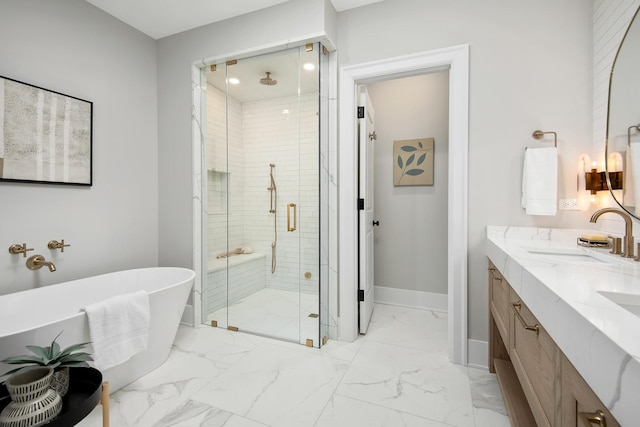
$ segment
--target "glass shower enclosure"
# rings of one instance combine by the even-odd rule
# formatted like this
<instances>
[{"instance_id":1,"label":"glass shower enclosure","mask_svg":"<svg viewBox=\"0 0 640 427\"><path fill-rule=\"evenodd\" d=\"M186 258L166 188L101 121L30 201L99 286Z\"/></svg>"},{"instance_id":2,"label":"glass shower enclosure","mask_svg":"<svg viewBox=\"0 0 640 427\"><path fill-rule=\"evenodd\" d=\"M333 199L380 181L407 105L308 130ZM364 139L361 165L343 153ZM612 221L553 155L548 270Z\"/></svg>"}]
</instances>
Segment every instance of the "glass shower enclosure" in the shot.
<instances>
[{"instance_id":1,"label":"glass shower enclosure","mask_svg":"<svg viewBox=\"0 0 640 427\"><path fill-rule=\"evenodd\" d=\"M203 265L207 265L207 274L202 275L202 323L237 331L247 332L318 347L327 340L327 300L321 296L328 294L328 229L326 220L328 207L328 168L323 164L328 148L328 86L323 75L328 65L328 54L321 44L315 43L266 54L211 64L206 71L206 106L202 120L207 133L205 164L207 178L203 180Z\"/></svg>"}]
</instances>

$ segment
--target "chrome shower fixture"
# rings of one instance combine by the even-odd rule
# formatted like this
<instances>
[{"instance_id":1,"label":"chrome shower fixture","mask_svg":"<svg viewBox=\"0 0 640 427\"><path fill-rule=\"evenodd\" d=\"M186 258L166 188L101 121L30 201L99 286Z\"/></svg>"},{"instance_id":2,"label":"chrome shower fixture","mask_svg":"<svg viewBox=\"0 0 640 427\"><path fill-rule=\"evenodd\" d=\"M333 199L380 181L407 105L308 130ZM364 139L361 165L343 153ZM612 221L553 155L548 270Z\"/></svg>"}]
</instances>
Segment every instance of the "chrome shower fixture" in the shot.
<instances>
[{"instance_id":1,"label":"chrome shower fixture","mask_svg":"<svg viewBox=\"0 0 640 427\"><path fill-rule=\"evenodd\" d=\"M266 72L266 77L264 77L259 80L260 84L271 86L275 85L278 83L277 80L271 78L271 74L270 72Z\"/></svg>"}]
</instances>

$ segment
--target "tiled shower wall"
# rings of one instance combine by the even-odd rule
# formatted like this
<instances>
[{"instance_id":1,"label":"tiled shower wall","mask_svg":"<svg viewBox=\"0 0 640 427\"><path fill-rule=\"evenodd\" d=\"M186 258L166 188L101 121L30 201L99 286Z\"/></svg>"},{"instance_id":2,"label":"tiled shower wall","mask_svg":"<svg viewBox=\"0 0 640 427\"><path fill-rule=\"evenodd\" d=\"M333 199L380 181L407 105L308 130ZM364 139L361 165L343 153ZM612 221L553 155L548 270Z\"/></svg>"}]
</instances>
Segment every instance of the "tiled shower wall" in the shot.
<instances>
[{"instance_id":1,"label":"tiled shower wall","mask_svg":"<svg viewBox=\"0 0 640 427\"><path fill-rule=\"evenodd\" d=\"M209 142L207 156L208 182L208 247L210 259L227 250L226 239L226 224L229 224L229 250L239 247L251 247L256 252L266 254L265 268L268 287L312 293L318 293L319 273L319 201L318 98L316 94L242 103L229 98L229 170L226 169L226 123L218 119L225 114L225 97L220 91L209 85L207 107ZM274 214L269 213L269 163L275 164L274 173L277 190L276 211L274 228ZM290 202L297 204L297 229L293 232L287 232L287 206ZM271 274L272 246L277 231L276 272ZM225 202L229 202L229 214L225 212ZM229 192L225 194L226 181L228 180ZM291 209L291 225L293 225L293 210ZM310 273L310 278L303 277L306 272Z\"/></svg>"},{"instance_id":2,"label":"tiled shower wall","mask_svg":"<svg viewBox=\"0 0 640 427\"><path fill-rule=\"evenodd\" d=\"M640 0L593 0L593 149L597 160L604 159L604 150L605 146L608 108L609 80L614 60L623 37L637 9L640 5ZM593 228L609 233L624 234L624 223L621 217L615 216L615 218L601 218ZM615 206L613 199L608 196L606 206Z\"/></svg>"},{"instance_id":3,"label":"tiled shower wall","mask_svg":"<svg viewBox=\"0 0 640 427\"><path fill-rule=\"evenodd\" d=\"M207 199L208 207L207 228L208 256L210 260L220 254L236 248L246 246L243 236L243 220L242 215L243 209L242 200L244 166L243 161L241 118L241 103L229 98L229 158L227 167L227 155L226 142L227 124L224 118L226 114L225 105L225 95L213 86L207 84L207 130L208 134L207 155ZM227 245L227 222L229 232ZM228 214L226 203L230 203ZM227 183L230 189L227 193Z\"/></svg>"},{"instance_id":4,"label":"tiled shower wall","mask_svg":"<svg viewBox=\"0 0 640 427\"><path fill-rule=\"evenodd\" d=\"M609 78L614 59L625 32L635 12L640 5L640 0L593 0L593 113L594 151L603 153L606 136L607 107L609 84Z\"/></svg>"},{"instance_id":5,"label":"tiled shower wall","mask_svg":"<svg viewBox=\"0 0 640 427\"><path fill-rule=\"evenodd\" d=\"M267 255L267 287L312 293L318 293L319 245L319 176L318 95L306 95L244 103L242 107L243 139L245 176L244 197L244 224L246 241L257 250ZM275 164L274 173L277 190L277 201L274 228L274 214L269 213L269 163ZM287 206L290 202L297 205L297 231L287 232ZM271 274L271 245L277 231L276 272ZM311 273L309 280L304 277L305 271ZM293 209L290 209L291 223L293 227Z\"/></svg>"}]
</instances>

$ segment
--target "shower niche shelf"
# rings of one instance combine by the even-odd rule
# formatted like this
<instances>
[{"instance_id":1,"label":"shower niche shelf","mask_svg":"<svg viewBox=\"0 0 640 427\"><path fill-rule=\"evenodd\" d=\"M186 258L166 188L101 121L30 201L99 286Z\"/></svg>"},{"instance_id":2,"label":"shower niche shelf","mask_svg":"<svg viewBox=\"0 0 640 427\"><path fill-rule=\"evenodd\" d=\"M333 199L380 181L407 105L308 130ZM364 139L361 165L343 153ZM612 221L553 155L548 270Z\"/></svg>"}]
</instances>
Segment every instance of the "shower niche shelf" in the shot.
<instances>
[{"instance_id":1,"label":"shower niche shelf","mask_svg":"<svg viewBox=\"0 0 640 427\"><path fill-rule=\"evenodd\" d=\"M208 212L210 214L218 214L225 213L227 205L227 193L229 177L229 172L222 172L211 169L207 169L207 180Z\"/></svg>"}]
</instances>

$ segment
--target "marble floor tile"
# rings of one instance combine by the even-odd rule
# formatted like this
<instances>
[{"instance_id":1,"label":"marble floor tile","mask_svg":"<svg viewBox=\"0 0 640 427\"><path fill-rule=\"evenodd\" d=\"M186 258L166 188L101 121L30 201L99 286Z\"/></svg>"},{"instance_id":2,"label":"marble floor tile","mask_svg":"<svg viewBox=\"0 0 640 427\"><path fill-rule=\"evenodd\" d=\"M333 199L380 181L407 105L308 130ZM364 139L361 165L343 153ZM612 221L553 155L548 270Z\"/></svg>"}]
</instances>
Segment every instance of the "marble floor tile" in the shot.
<instances>
[{"instance_id":1,"label":"marble floor tile","mask_svg":"<svg viewBox=\"0 0 640 427\"><path fill-rule=\"evenodd\" d=\"M225 426L233 414L210 406L202 403L191 400L187 400L160 419L155 425L155 427L180 427L201 426L220 427Z\"/></svg>"},{"instance_id":2,"label":"marble floor tile","mask_svg":"<svg viewBox=\"0 0 640 427\"><path fill-rule=\"evenodd\" d=\"M360 336L353 343L342 342L335 340L329 340L320 350L321 354L341 359L349 362L353 361L365 341L364 336Z\"/></svg>"},{"instance_id":3,"label":"marble floor tile","mask_svg":"<svg viewBox=\"0 0 640 427\"><path fill-rule=\"evenodd\" d=\"M191 397L193 399L214 406L244 417L275 427L299 427L312 426L332 394L348 367L348 363L335 358L310 354L309 352L267 343L259 346L247 356L220 375Z\"/></svg>"},{"instance_id":4,"label":"marble floor tile","mask_svg":"<svg viewBox=\"0 0 640 427\"><path fill-rule=\"evenodd\" d=\"M401 427L451 427L446 424L416 416L408 413L395 410L344 396L335 393L328 403L314 427Z\"/></svg>"},{"instance_id":5,"label":"marble floor tile","mask_svg":"<svg viewBox=\"0 0 640 427\"><path fill-rule=\"evenodd\" d=\"M366 336L367 340L414 349L427 351L434 348L440 348L447 349L448 336L447 331L447 313L438 311L415 309L382 304L375 304L373 313Z\"/></svg>"},{"instance_id":6,"label":"marble floor tile","mask_svg":"<svg viewBox=\"0 0 640 427\"><path fill-rule=\"evenodd\" d=\"M447 353L441 350L427 352L364 340L364 344L337 389L335 393L433 420L457 426L474 426L473 418L470 387L465 367L458 366L449 362Z\"/></svg>"},{"instance_id":7,"label":"marble floor tile","mask_svg":"<svg viewBox=\"0 0 640 427\"><path fill-rule=\"evenodd\" d=\"M321 349L305 347L295 343L211 327L180 327L168 361L156 370L111 395L111 425L119 427L295 427L442 427L449 426L510 427L500 390L494 375L480 369L462 367L448 362L446 334L447 322L446 313L434 312L376 304L369 332L350 344L331 340ZM101 409L100 405L78 426L97 427L102 426Z\"/></svg>"},{"instance_id":8,"label":"marble floor tile","mask_svg":"<svg viewBox=\"0 0 640 427\"><path fill-rule=\"evenodd\" d=\"M502 395L497 379L496 375L484 370L473 368L467 368L471 390L472 402L474 408L480 408L496 412L506 416L507 414Z\"/></svg>"},{"instance_id":9,"label":"marble floor tile","mask_svg":"<svg viewBox=\"0 0 640 427\"><path fill-rule=\"evenodd\" d=\"M487 409L474 407L474 415L475 427L511 427L510 421L507 415L504 415L498 412Z\"/></svg>"},{"instance_id":10,"label":"marble floor tile","mask_svg":"<svg viewBox=\"0 0 640 427\"><path fill-rule=\"evenodd\" d=\"M215 361L229 364L233 364L248 354L259 345L269 340L263 337L250 334L233 332L223 328L219 328L201 325L195 327L181 326L178 330L173 347L176 350Z\"/></svg>"},{"instance_id":11,"label":"marble floor tile","mask_svg":"<svg viewBox=\"0 0 640 427\"><path fill-rule=\"evenodd\" d=\"M271 288L264 288L210 314L206 318L218 320L225 319L221 324L234 326L245 332L283 339L304 344L307 338L317 341L319 333L319 318L310 318L308 314L318 314L319 309L318 296L309 294Z\"/></svg>"},{"instance_id":12,"label":"marble floor tile","mask_svg":"<svg viewBox=\"0 0 640 427\"><path fill-rule=\"evenodd\" d=\"M193 427L197 426L206 427L269 427L264 424L253 421L207 405L193 400L188 400L158 421L154 427Z\"/></svg>"},{"instance_id":13,"label":"marble floor tile","mask_svg":"<svg viewBox=\"0 0 640 427\"><path fill-rule=\"evenodd\" d=\"M157 422L176 407L184 402L194 393L199 390L230 365L225 364L178 351L172 351L167 361L157 369L128 385L110 396L110 411L111 425L122 427L130 427L155 426ZM97 427L102 426L101 407L97 407L80 425L84 427Z\"/></svg>"}]
</instances>

